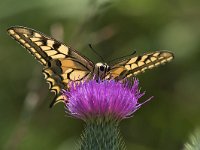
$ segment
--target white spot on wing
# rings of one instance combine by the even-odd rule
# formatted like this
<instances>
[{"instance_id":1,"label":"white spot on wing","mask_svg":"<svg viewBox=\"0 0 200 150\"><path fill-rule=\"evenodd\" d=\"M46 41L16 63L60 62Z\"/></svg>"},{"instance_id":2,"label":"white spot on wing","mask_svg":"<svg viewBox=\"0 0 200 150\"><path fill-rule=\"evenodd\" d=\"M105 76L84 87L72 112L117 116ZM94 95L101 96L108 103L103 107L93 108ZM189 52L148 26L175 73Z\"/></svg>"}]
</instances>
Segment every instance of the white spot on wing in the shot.
<instances>
[{"instance_id":1,"label":"white spot on wing","mask_svg":"<svg viewBox=\"0 0 200 150\"><path fill-rule=\"evenodd\" d=\"M47 40L47 46L53 47L53 44L56 43L52 40Z\"/></svg>"},{"instance_id":2,"label":"white spot on wing","mask_svg":"<svg viewBox=\"0 0 200 150\"><path fill-rule=\"evenodd\" d=\"M138 66L141 66L145 64L144 62L139 61L138 64Z\"/></svg>"},{"instance_id":3,"label":"white spot on wing","mask_svg":"<svg viewBox=\"0 0 200 150\"><path fill-rule=\"evenodd\" d=\"M127 64L131 64L136 62L134 61L136 61L138 57L135 57L131 59Z\"/></svg>"},{"instance_id":4,"label":"white spot on wing","mask_svg":"<svg viewBox=\"0 0 200 150\"><path fill-rule=\"evenodd\" d=\"M20 39L20 36L16 34L15 37L16 39Z\"/></svg>"},{"instance_id":5,"label":"white spot on wing","mask_svg":"<svg viewBox=\"0 0 200 150\"><path fill-rule=\"evenodd\" d=\"M37 37L43 37L38 33L34 33L34 36Z\"/></svg>"},{"instance_id":6,"label":"white spot on wing","mask_svg":"<svg viewBox=\"0 0 200 150\"><path fill-rule=\"evenodd\" d=\"M53 55L57 54L57 51L53 50L48 50L50 51L46 51L46 52L48 56L52 56L53 58L52 54Z\"/></svg>"},{"instance_id":7,"label":"white spot on wing","mask_svg":"<svg viewBox=\"0 0 200 150\"><path fill-rule=\"evenodd\" d=\"M65 58L65 55L61 54L59 54L51 56L53 59Z\"/></svg>"},{"instance_id":8,"label":"white spot on wing","mask_svg":"<svg viewBox=\"0 0 200 150\"><path fill-rule=\"evenodd\" d=\"M18 40L22 43L27 43L22 39Z\"/></svg>"},{"instance_id":9,"label":"white spot on wing","mask_svg":"<svg viewBox=\"0 0 200 150\"><path fill-rule=\"evenodd\" d=\"M11 30L11 29L7 31L11 34L15 34L14 30Z\"/></svg>"},{"instance_id":10,"label":"white spot on wing","mask_svg":"<svg viewBox=\"0 0 200 150\"><path fill-rule=\"evenodd\" d=\"M44 43L41 42L35 42L36 45L40 46Z\"/></svg>"},{"instance_id":11,"label":"white spot on wing","mask_svg":"<svg viewBox=\"0 0 200 150\"><path fill-rule=\"evenodd\" d=\"M157 52L153 54L153 56L157 57L160 53L161 52Z\"/></svg>"},{"instance_id":12,"label":"white spot on wing","mask_svg":"<svg viewBox=\"0 0 200 150\"><path fill-rule=\"evenodd\" d=\"M31 41L35 42L41 40L41 38L30 38Z\"/></svg>"},{"instance_id":13,"label":"white spot on wing","mask_svg":"<svg viewBox=\"0 0 200 150\"><path fill-rule=\"evenodd\" d=\"M64 54L68 55L68 47L67 47L63 45L61 45L58 49L58 51Z\"/></svg>"},{"instance_id":14,"label":"white spot on wing","mask_svg":"<svg viewBox=\"0 0 200 150\"><path fill-rule=\"evenodd\" d=\"M41 49L45 51L46 50L50 50L52 48L48 46L41 46Z\"/></svg>"},{"instance_id":15,"label":"white spot on wing","mask_svg":"<svg viewBox=\"0 0 200 150\"><path fill-rule=\"evenodd\" d=\"M128 71L129 70L131 69L130 65L125 65L125 67Z\"/></svg>"},{"instance_id":16,"label":"white spot on wing","mask_svg":"<svg viewBox=\"0 0 200 150\"><path fill-rule=\"evenodd\" d=\"M150 61L155 61L157 59L154 57L149 58L152 60Z\"/></svg>"}]
</instances>

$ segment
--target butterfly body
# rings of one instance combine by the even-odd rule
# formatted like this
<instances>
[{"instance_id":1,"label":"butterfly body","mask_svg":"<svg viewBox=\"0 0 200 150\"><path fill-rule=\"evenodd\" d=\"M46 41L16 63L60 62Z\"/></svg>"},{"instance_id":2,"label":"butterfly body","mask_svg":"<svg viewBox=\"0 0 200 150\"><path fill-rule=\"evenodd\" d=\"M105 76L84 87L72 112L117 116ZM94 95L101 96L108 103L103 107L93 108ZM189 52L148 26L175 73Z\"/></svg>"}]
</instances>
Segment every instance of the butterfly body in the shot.
<instances>
[{"instance_id":1,"label":"butterfly body","mask_svg":"<svg viewBox=\"0 0 200 150\"><path fill-rule=\"evenodd\" d=\"M95 64L95 66L93 76L94 76L100 79L104 79L106 75L110 70L110 66L108 64L99 62Z\"/></svg>"},{"instance_id":2,"label":"butterfly body","mask_svg":"<svg viewBox=\"0 0 200 150\"><path fill-rule=\"evenodd\" d=\"M123 80L131 77L143 72L148 69L151 69L161 64L168 62L174 58L173 53L168 51L158 51L152 52L137 56L133 56L133 55L114 64L109 65L105 63L100 62L95 64L77 51L66 45L36 30L25 27L20 26L16 26L8 29L8 34L24 47L43 65L43 73L49 85L50 90L56 94L56 98L54 100L51 104L51 106L56 103L64 100L61 93L62 89L69 89L69 82L80 82L84 80L89 80L95 77L99 79L106 79Z\"/></svg>"}]
</instances>

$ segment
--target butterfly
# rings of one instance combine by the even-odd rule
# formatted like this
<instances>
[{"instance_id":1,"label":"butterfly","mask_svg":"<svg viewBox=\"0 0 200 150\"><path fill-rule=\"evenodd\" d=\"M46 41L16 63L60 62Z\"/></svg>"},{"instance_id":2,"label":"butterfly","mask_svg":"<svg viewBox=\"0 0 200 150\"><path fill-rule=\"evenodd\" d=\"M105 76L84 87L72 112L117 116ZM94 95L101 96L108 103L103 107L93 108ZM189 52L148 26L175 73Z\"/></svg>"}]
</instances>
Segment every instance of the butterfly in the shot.
<instances>
[{"instance_id":1,"label":"butterfly","mask_svg":"<svg viewBox=\"0 0 200 150\"><path fill-rule=\"evenodd\" d=\"M29 51L43 66L43 73L47 82L49 86L50 91L55 93L55 98L52 102L50 106L52 106L59 102L63 102L64 98L60 90L69 88L69 82L80 82L84 80L91 80L94 76L101 79L112 79L120 81L134 76L138 74L143 72L148 69L151 69L161 64L171 61L174 57L173 53L168 51L158 51L146 53L142 55L137 56L133 56L133 55L114 64L109 65L105 63L100 62L95 64L90 60L72 48L40 32L33 29L21 26L15 26L11 27L7 30L10 36L13 38Z\"/></svg>"}]
</instances>

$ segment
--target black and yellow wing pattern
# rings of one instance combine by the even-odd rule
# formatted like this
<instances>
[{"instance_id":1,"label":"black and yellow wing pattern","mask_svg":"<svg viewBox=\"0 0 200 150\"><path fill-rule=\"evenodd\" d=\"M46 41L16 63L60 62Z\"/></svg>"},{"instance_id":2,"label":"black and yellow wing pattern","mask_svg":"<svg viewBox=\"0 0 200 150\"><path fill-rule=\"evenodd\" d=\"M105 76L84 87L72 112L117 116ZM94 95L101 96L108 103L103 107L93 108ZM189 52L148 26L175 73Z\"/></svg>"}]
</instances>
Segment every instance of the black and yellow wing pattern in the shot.
<instances>
[{"instance_id":1,"label":"black and yellow wing pattern","mask_svg":"<svg viewBox=\"0 0 200 150\"><path fill-rule=\"evenodd\" d=\"M114 64L109 67L106 63L100 63L102 66L96 65L91 61L82 55L77 51L66 45L60 42L37 31L30 28L20 26L16 26L8 29L8 33L18 42L24 47L44 66L43 71L46 80L49 85L50 90L56 94L56 96L51 105L52 106L58 102L65 101L61 93L61 89L67 89L69 85L67 84L71 81L79 82L83 80L87 80L94 77L105 79L114 79L120 81L131 77L143 72L148 69L151 69L161 64L168 62L174 58L173 53L168 51L158 51L147 53L137 56L131 56ZM103 71L101 68L103 67Z\"/></svg>"},{"instance_id":2,"label":"black and yellow wing pattern","mask_svg":"<svg viewBox=\"0 0 200 150\"><path fill-rule=\"evenodd\" d=\"M20 26L16 26L8 29L8 34L12 37L30 52L44 67L43 72L45 76L45 78L49 84L49 87L52 92L55 92L56 96L54 100L51 104L51 106L60 101L63 101L63 98L60 92L62 88L63 89L68 88L68 83L71 81L80 81L83 79L91 78L91 72L93 71L94 67L94 66L93 62L89 60L85 57L80 55L76 50L74 50L70 47L65 45L58 41L39 32L29 28Z\"/></svg>"},{"instance_id":3,"label":"black and yellow wing pattern","mask_svg":"<svg viewBox=\"0 0 200 150\"><path fill-rule=\"evenodd\" d=\"M111 69L106 76L106 78L111 79L123 80L124 79L129 78L143 72L148 69L151 69L158 66L159 65L164 64L167 62L171 61L174 57L173 53L168 51L162 50L161 51L157 51L143 54L143 55L136 56L132 56L129 58L123 60L113 65L111 65Z\"/></svg>"}]
</instances>

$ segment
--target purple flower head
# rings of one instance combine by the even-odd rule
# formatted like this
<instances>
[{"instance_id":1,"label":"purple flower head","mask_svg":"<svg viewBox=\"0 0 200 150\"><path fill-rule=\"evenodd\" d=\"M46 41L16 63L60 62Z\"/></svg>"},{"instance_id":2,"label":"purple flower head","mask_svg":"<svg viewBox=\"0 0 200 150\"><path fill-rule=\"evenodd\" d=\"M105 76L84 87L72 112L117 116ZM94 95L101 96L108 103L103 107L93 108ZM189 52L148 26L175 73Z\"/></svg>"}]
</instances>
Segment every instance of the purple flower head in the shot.
<instances>
[{"instance_id":1,"label":"purple flower head","mask_svg":"<svg viewBox=\"0 0 200 150\"><path fill-rule=\"evenodd\" d=\"M67 110L70 115L83 120L85 121L94 119L95 118L111 118L115 120L121 120L125 118L130 117L135 111L139 109L142 104L139 103L138 100L140 98L144 95L144 92L140 94L140 90L138 89L139 81L135 78L133 85L130 85L128 81L124 84L113 80L98 80L100 81L93 80L82 82L78 84L72 82L70 85L70 90L63 90L63 94L66 98L66 106Z\"/></svg>"}]
</instances>

